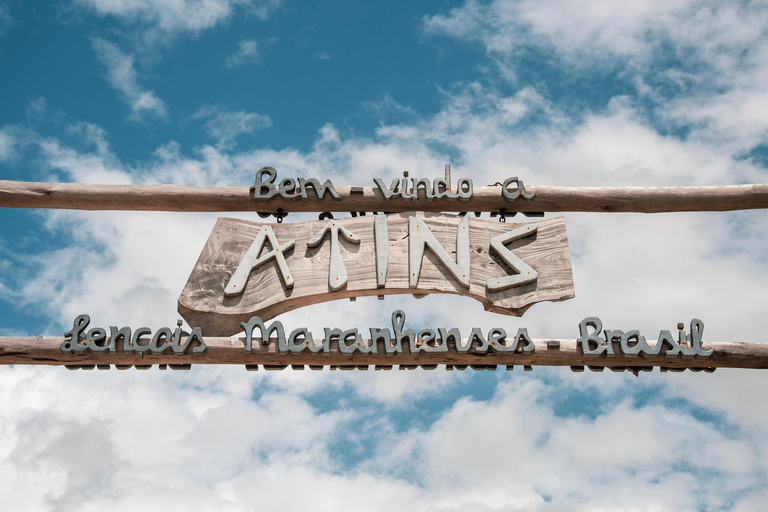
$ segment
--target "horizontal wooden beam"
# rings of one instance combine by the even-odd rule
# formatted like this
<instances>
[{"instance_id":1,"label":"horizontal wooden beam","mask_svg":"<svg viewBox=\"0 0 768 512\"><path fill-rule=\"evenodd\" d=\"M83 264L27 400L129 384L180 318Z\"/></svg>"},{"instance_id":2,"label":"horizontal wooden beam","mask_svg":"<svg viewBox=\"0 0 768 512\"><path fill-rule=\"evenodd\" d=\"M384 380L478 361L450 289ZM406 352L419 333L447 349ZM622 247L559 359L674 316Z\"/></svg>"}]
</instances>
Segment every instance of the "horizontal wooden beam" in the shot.
<instances>
[{"instance_id":1,"label":"horizontal wooden beam","mask_svg":"<svg viewBox=\"0 0 768 512\"><path fill-rule=\"evenodd\" d=\"M63 353L60 349L64 337L0 337L0 364L21 364L78 366L107 365L146 367L152 365L228 364L232 365L265 366L269 369L287 366L334 366L343 368L364 367L371 365L388 367L395 366L406 368L420 366L431 368L436 365L485 367L498 365L547 366L568 366L580 369L587 367L594 369L608 368L635 371L657 367L673 370L678 369L745 368L768 369L768 343L703 342L703 349L715 349L710 357L701 357L617 355L585 356L575 340L534 339L535 351L527 353L459 353L449 344L450 352L409 354L407 350L400 355L374 354L341 354L336 343L332 341L329 353L314 353L284 354L278 352L275 339L265 345L254 339L252 353L244 353L244 338L205 337L206 351L200 355L189 354L175 355L171 353L159 355L146 353L143 358L138 354L119 351L112 353ZM322 344L322 340L316 340L315 344Z\"/></svg>"},{"instance_id":2,"label":"horizontal wooden beam","mask_svg":"<svg viewBox=\"0 0 768 512\"><path fill-rule=\"evenodd\" d=\"M93 210L169 211L176 212L251 211L274 213L280 209L286 212L403 212L407 211L496 212L503 209L509 212L634 212L647 213L701 211L725 211L768 208L768 184L684 187L563 187L526 185L527 190L536 194L532 200L502 198L501 186L478 186L469 200L420 200L416 202L399 198L385 199L377 188L369 187L353 193L353 187L336 187L342 200L334 200L327 194L322 200L312 196L304 200L286 200L278 196L262 202L251 200L249 186L225 187L199 187L172 185L104 185L65 183L38 183L0 180L0 207Z\"/></svg>"}]
</instances>

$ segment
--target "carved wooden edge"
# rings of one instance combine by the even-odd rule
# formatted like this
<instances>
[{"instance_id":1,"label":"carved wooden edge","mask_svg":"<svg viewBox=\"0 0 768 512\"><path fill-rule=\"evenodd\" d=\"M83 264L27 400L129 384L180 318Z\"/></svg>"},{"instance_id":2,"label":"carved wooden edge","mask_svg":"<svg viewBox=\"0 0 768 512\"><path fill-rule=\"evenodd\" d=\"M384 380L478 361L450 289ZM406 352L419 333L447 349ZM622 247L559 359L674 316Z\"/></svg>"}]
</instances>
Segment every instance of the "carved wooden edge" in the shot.
<instances>
[{"instance_id":1,"label":"carved wooden edge","mask_svg":"<svg viewBox=\"0 0 768 512\"><path fill-rule=\"evenodd\" d=\"M492 366L496 365L549 366L569 366L577 369L587 367L597 370L601 368L639 370L655 367L674 369L748 368L768 369L768 344L736 342L703 342L703 349L714 349L714 353L708 357L618 355L584 356L575 339L534 339L535 351L528 353L461 353L454 350L455 345L449 342L450 351L446 353L428 353L410 354L404 345L404 354L395 355L379 354L340 354L336 340L331 342L329 353L280 354L275 339L266 344L255 338L251 354L244 352L245 337L234 338L205 337L206 352L202 354L167 354L155 355L147 353L142 357L135 353L62 353L60 347L64 337L0 337L0 365L20 364L29 365L66 365L71 366L110 365L127 366L211 364L283 366L290 365L361 367L369 365L402 367L443 365L454 366ZM323 340L316 340L315 344L322 344Z\"/></svg>"},{"instance_id":2,"label":"carved wooden edge","mask_svg":"<svg viewBox=\"0 0 768 512\"><path fill-rule=\"evenodd\" d=\"M420 298L433 294L437 295L443 293L423 288L415 288L407 290L382 288L375 290L355 290L353 294L345 290L334 292L333 298L325 299L320 296L313 296L302 298L298 306L296 301L285 301L260 311L260 317L264 320L271 320L280 314L295 310L299 308L331 301L353 298L364 297L411 294ZM231 332L239 330L241 322L246 322L250 317L254 316L254 312L236 312L232 313L203 311L192 308L185 304L182 298L178 300L177 307L178 313L190 324L200 326L203 332L209 332L213 330L224 332ZM540 302L560 302L574 298L575 294L571 286L571 291L567 291L559 298L548 299L530 303L518 308L500 308L490 301L475 295L466 294L460 295L481 302L484 310L493 313L508 316L522 317L531 307Z\"/></svg>"},{"instance_id":3,"label":"carved wooden edge","mask_svg":"<svg viewBox=\"0 0 768 512\"><path fill-rule=\"evenodd\" d=\"M251 211L276 213L279 208L285 212L371 212L439 211L462 212L497 212L503 208L508 212L632 212L647 213L701 211L725 211L768 208L768 184L676 187L561 187L526 185L529 192L537 194L533 199L505 200L501 194L501 186L476 186L470 200L423 200L421 196L417 202L396 198L386 201L376 187L335 187L342 200L334 200L327 195L321 200L312 196L305 200L287 200L277 197L261 202L252 201L249 186L221 187L201 187L174 185L112 185L28 182L0 180L0 207L93 210L167 211L180 212ZM363 188L362 193L352 193L353 188Z\"/></svg>"}]
</instances>

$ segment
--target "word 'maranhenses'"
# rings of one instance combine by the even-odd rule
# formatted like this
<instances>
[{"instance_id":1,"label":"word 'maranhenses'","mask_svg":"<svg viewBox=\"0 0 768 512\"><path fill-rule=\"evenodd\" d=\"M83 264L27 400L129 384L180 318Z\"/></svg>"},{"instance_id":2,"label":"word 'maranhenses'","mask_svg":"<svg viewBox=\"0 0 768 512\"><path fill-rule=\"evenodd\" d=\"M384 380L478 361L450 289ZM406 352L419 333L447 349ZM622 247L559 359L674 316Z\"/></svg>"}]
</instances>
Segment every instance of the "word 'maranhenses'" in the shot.
<instances>
[{"instance_id":1,"label":"word 'maranhenses'","mask_svg":"<svg viewBox=\"0 0 768 512\"><path fill-rule=\"evenodd\" d=\"M373 178L374 184L385 200L397 198L405 200L418 200L420 196L427 200L470 200L473 195L473 181L469 178L459 178L454 192L451 181L451 166L446 164L444 178L429 179L409 177L409 173L405 171L402 178L395 178L388 187L381 178ZM323 199L327 193L333 200L343 200L330 179L321 182L315 178L284 178L278 181L276 168L267 166L260 169L256 174L255 184L250 188L253 200L268 200L277 196L285 200L308 199L310 189L318 199ZM522 180L516 177L509 177L501 185L501 196L511 201L521 197L527 201L535 197L535 192L527 192ZM352 193L363 193L363 187L352 187Z\"/></svg>"},{"instance_id":2,"label":"word 'maranhenses'","mask_svg":"<svg viewBox=\"0 0 768 512\"><path fill-rule=\"evenodd\" d=\"M146 351L155 354L162 354L170 349L176 355L186 354L191 346L193 355L205 353L206 347L201 330L198 326L193 328L191 333L186 332L181 329L181 320L173 331L167 327L160 328L152 335L151 329L147 327L141 327L132 332L131 327L124 327L119 329L115 326L110 327L109 337L105 328L96 327L86 331L90 323L90 317L86 314L82 314L75 319L71 330L65 333L65 340L60 347L61 351L65 353L82 353L89 351L96 353L117 352L119 347L121 351L127 353L134 352L142 356ZM117 344L122 341L121 345Z\"/></svg>"},{"instance_id":3,"label":"word 'maranhenses'","mask_svg":"<svg viewBox=\"0 0 768 512\"><path fill-rule=\"evenodd\" d=\"M392 315L392 331L388 328L370 328L370 339L364 340L356 328L345 330L324 328L324 337L320 343L316 344L312 334L306 327L293 330L286 338L284 327L280 321L274 321L268 326L258 317L253 317L247 322L240 323L245 335L245 352L252 352L254 330L259 329L260 339L264 342L275 335L279 352L296 354L308 351L312 353L331 353L331 341L336 342L340 354L352 354L356 352L363 354L403 354L405 349L411 354L424 353L446 353L453 349L459 353L466 352L485 353L490 350L496 352L518 352L529 353L534 351L535 345L529 336L526 328L520 328L512 339L508 339L506 331L502 328L496 327L490 329L485 337L480 328L473 328L465 344L458 328L423 329L417 332L412 329L404 330L405 314L402 310L395 310Z\"/></svg>"}]
</instances>

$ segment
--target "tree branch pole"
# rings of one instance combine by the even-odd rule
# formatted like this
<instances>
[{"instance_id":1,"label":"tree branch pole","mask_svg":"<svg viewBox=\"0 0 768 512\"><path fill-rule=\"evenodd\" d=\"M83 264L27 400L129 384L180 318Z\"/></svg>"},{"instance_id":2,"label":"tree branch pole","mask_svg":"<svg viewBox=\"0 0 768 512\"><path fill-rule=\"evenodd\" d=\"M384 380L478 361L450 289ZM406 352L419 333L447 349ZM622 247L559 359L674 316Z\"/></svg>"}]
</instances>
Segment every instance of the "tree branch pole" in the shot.
<instances>
[{"instance_id":1,"label":"tree branch pole","mask_svg":"<svg viewBox=\"0 0 768 512\"><path fill-rule=\"evenodd\" d=\"M90 210L117 210L182 212L249 211L276 213L279 209L285 212L403 212L407 211L498 212L503 209L507 212L633 212L644 213L742 210L768 208L768 184L683 187L561 187L526 185L528 191L536 194L532 199L506 200L501 193L501 185L475 187L469 200L421 199L414 201L396 197L386 201L377 187L335 187L342 200L334 200L327 194L322 200L311 195L306 199L287 200L278 196L262 202L252 201L248 186L228 187L199 187L172 185L104 185L65 183L39 183L0 180L0 207Z\"/></svg>"},{"instance_id":2,"label":"tree branch pole","mask_svg":"<svg viewBox=\"0 0 768 512\"><path fill-rule=\"evenodd\" d=\"M0 365L13 364L60 365L91 368L95 365L124 367L133 366L143 368L154 365L227 364L236 365L265 366L269 369L279 369L288 365L295 367L307 365L311 367L334 366L346 369L371 365L386 367L398 366L407 368L422 366L431 369L436 365L485 367L499 365L546 366L569 366L578 371L586 367L598 371L603 368L636 371L659 367L673 371L677 369L747 368L768 369L768 344L756 343L704 342L703 349L714 348L714 353L708 357L617 355L584 356L576 340L534 339L535 351L527 353L461 353L451 349L446 353L427 353L411 354L406 351L399 355L377 354L340 354L337 343L332 341L329 353L314 353L283 354L278 351L275 339L266 344L254 340L252 353L244 352L244 337L205 337L206 352L199 354L145 354L142 358L136 352L64 353L60 350L64 337L0 337Z\"/></svg>"}]
</instances>

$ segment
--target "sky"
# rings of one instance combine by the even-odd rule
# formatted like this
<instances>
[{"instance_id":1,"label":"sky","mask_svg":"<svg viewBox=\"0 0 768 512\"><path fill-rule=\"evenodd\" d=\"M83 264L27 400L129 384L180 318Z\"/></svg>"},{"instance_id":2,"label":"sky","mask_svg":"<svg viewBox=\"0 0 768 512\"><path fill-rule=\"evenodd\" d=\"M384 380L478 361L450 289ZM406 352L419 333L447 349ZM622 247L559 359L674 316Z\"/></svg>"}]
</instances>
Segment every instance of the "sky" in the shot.
<instances>
[{"instance_id":1,"label":"sky","mask_svg":"<svg viewBox=\"0 0 768 512\"><path fill-rule=\"evenodd\" d=\"M413 176L440 177L444 165L484 186L514 175L535 186L682 186L768 183L768 3L763 1L639 0L634 2L545 0L380 2L269 0L0 0L0 180L119 184L250 185L258 168L273 165L281 176L326 178L338 185L365 185L409 171ZM768 501L768 411L761 389L768 375L755 369L700 373L573 373L566 368L501 371L245 371L244 367L198 366L188 371L83 371L27 366L0 367L0 495L7 510L188 510L649 511L757 511ZM527 328L533 338L576 338L581 319L597 315L609 329L639 329L649 338L698 317L705 323L704 341L764 342L768 279L768 214L759 210L725 213L625 214L565 214L577 297L566 302L535 304L521 319L487 313L473 299L451 296L366 298L315 305L277 317L289 328L385 326L393 310L404 309L409 327ZM99 212L1 209L0 214L0 335L63 335L78 314L90 313L94 325L174 326L178 296L218 215L195 213ZM252 212L227 215L259 221ZM311 217L292 213L285 222Z\"/></svg>"}]
</instances>

